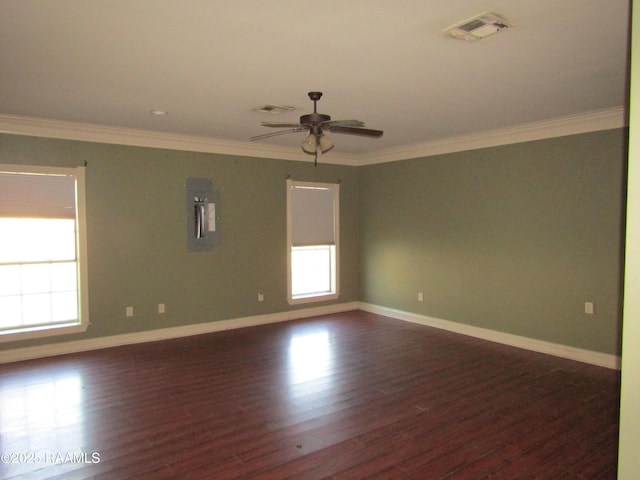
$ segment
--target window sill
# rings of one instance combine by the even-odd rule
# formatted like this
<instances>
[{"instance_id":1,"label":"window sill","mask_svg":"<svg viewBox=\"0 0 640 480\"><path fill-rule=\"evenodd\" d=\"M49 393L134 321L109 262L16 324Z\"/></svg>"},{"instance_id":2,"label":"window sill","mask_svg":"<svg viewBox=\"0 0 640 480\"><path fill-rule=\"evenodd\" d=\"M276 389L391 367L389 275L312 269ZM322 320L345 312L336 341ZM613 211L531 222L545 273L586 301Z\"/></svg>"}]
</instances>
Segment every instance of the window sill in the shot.
<instances>
[{"instance_id":1,"label":"window sill","mask_svg":"<svg viewBox=\"0 0 640 480\"><path fill-rule=\"evenodd\" d=\"M305 296L301 296L293 298L288 298L288 303L291 305L303 304L317 302L327 301L331 300L335 300L339 298L339 293L330 293L328 294L313 295Z\"/></svg>"},{"instance_id":2,"label":"window sill","mask_svg":"<svg viewBox=\"0 0 640 480\"><path fill-rule=\"evenodd\" d=\"M71 324L63 324L52 326L44 326L38 327L17 329L0 333L0 343L27 340L37 338L47 337L77 333L82 333L86 331L88 326L87 324L69 323Z\"/></svg>"}]
</instances>

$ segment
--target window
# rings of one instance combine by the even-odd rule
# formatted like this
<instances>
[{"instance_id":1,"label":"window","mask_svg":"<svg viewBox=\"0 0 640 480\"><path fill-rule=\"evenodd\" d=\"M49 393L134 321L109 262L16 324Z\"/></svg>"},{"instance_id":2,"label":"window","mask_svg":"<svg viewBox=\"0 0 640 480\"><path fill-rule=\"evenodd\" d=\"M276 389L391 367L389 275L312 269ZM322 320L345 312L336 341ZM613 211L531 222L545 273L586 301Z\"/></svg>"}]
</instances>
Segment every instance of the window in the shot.
<instances>
[{"instance_id":1,"label":"window","mask_svg":"<svg viewBox=\"0 0 640 480\"><path fill-rule=\"evenodd\" d=\"M0 165L0 260L0 341L10 341L47 335L85 331L87 323L87 304L84 213L84 168L63 168L14 166Z\"/></svg>"},{"instance_id":2,"label":"window","mask_svg":"<svg viewBox=\"0 0 640 480\"><path fill-rule=\"evenodd\" d=\"M288 299L291 304L334 299L338 297L338 269L339 185L287 180Z\"/></svg>"}]
</instances>

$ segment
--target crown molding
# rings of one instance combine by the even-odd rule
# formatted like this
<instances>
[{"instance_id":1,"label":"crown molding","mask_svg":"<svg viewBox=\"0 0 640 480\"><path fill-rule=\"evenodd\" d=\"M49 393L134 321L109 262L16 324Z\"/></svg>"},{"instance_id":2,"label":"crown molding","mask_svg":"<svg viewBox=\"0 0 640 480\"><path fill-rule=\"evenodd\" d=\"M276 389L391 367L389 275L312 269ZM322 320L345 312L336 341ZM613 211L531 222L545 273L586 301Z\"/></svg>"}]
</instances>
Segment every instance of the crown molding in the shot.
<instances>
[{"instance_id":1,"label":"crown molding","mask_svg":"<svg viewBox=\"0 0 640 480\"><path fill-rule=\"evenodd\" d=\"M0 114L0 133L113 144L251 157L312 162L312 157L303 153L297 148L245 142L221 140L202 136L176 134L145 130L13 115ZM506 128L447 138L359 154L336 152L321 157L323 163L356 166L390 162L543 139L624 127L628 124L626 109L617 107Z\"/></svg>"},{"instance_id":2,"label":"crown molding","mask_svg":"<svg viewBox=\"0 0 640 480\"><path fill-rule=\"evenodd\" d=\"M467 135L452 137L377 151L363 157L361 165L365 165L403 160L504 145L591 132L626 127L628 123L626 110L621 107L616 107L553 119L539 122L528 123L502 129L491 130Z\"/></svg>"},{"instance_id":3,"label":"crown molding","mask_svg":"<svg viewBox=\"0 0 640 480\"><path fill-rule=\"evenodd\" d=\"M96 124L55 120L42 118L0 114L0 133L112 144L146 147L250 157L313 162L313 157L304 153L298 148L234 141L222 140L201 136L177 134L138 129L114 127ZM358 156L334 152L329 156L321 158L323 163L358 165Z\"/></svg>"}]
</instances>

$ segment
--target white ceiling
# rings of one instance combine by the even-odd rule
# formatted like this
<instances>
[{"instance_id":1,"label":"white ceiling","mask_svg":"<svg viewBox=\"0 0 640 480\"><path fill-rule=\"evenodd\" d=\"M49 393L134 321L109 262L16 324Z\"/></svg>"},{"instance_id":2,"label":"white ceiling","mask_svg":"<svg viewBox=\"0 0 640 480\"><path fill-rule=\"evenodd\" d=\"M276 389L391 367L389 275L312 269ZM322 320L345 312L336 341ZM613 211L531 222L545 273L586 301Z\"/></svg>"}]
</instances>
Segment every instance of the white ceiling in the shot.
<instances>
[{"instance_id":1,"label":"white ceiling","mask_svg":"<svg viewBox=\"0 0 640 480\"><path fill-rule=\"evenodd\" d=\"M1 0L0 9L0 115L10 118L32 117L202 137L221 141L248 142L249 137L273 131L260 125L261 121L297 122L299 116L313 110L306 92L316 89L325 93L317 108L335 119L358 119L385 132L380 140L333 134L337 152L364 154L576 115L625 108L627 101L629 0L326 0L319 2L291 0ZM498 13L514 25L508 30L473 44L443 35L444 28L485 11ZM261 146L297 146L302 141L302 132L261 140ZM296 111L279 115L260 114L253 109L269 103L295 106ZM162 118L148 113L155 108L170 112Z\"/></svg>"}]
</instances>

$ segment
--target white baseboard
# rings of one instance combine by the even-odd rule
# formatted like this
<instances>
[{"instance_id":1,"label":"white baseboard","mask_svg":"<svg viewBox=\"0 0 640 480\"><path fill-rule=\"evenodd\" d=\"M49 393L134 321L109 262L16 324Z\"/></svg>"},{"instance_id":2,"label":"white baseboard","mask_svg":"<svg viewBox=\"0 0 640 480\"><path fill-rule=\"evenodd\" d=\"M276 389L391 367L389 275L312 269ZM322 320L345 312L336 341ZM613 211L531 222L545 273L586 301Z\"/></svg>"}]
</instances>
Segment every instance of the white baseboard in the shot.
<instances>
[{"instance_id":1,"label":"white baseboard","mask_svg":"<svg viewBox=\"0 0 640 480\"><path fill-rule=\"evenodd\" d=\"M358 301L345 303L287 311L283 312L196 324L118 335L58 343L0 351L0 364L99 349L170 339L267 324L287 321L321 315L357 310L359 305Z\"/></svg>"},{"instance_id":2,"label":"white baseboard","mask_svg":"<svg viewBox=\"0 0 640 480\"><path fill-rule=\"evenodd\" d=\"M435 318L418 314L360 302L359 309L368 312L386 316L401 320L437 328L469 336L524 349L612 369L620 370L621 360L619 356L572 347L487 329Z\"/></svg>"},{"instance_id":3,"label":"white baseboard","mask_svg":"<svg viewBox=\"0 0 640 480\"><path fill-rule=\"evenodd\" d=\"M221 331L242 328L355 310L360 310L414 323L437 328L515 347L613 369L620 369L621 357L529 338L497 331L458 323L362 302L345 303L287 311L283 312L196 324L104 337L58 343L0 351L0 364L99 349L184 337Z\"/></svg>"}]
</instances>

